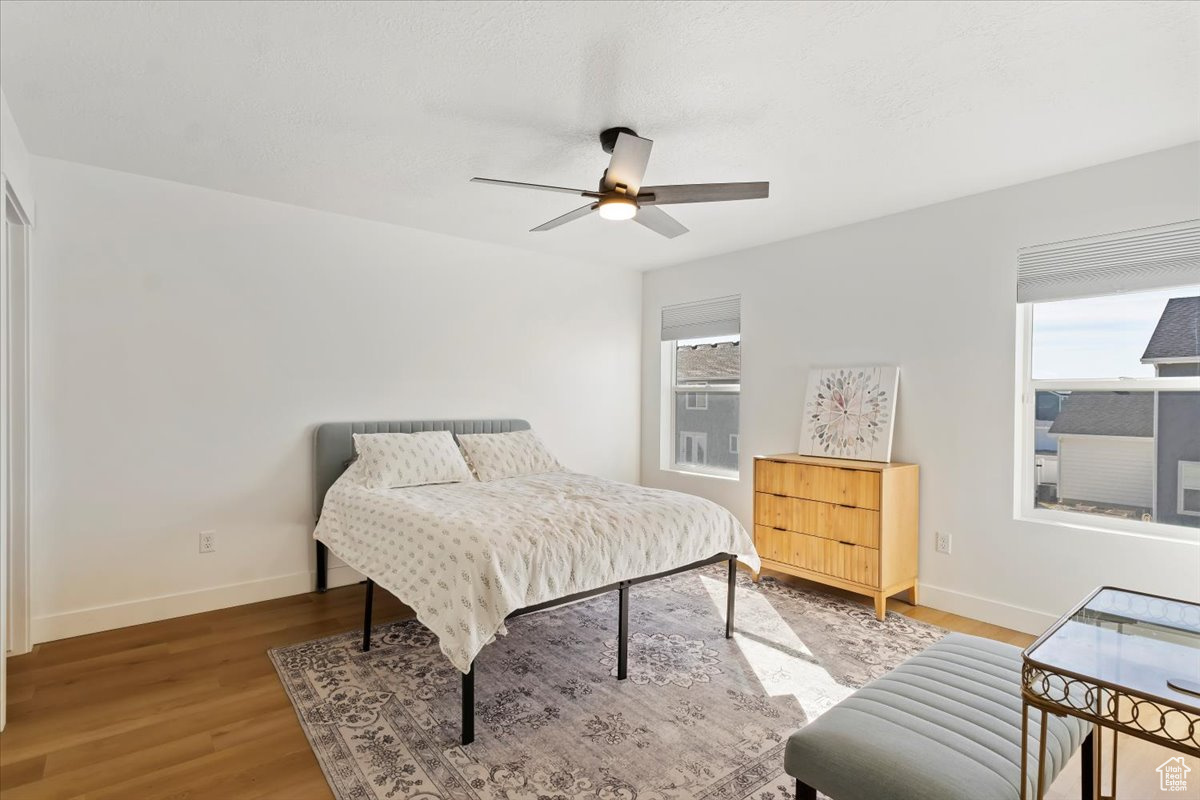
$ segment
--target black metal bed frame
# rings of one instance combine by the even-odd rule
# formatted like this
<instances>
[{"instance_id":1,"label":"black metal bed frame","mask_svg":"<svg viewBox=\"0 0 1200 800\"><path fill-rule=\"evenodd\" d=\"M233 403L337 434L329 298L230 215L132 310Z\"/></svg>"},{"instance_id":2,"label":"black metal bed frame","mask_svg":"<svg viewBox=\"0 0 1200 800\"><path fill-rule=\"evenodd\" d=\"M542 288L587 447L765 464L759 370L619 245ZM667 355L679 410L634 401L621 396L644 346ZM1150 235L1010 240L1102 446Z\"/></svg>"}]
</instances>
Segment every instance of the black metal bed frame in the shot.
<instances>
[{"instance_id":1,"label":"black metal bed frame","mask_svg":"<svg viewBox=\"0 0 1200 800\"><path fill-rule=\"evenodd\" d=\"M326 545L319 541L315 541L316 565L316 591L323 594L327 591L328 585L328 550Z\"/></svg>"},{"instance_id":2,"label":"black metal bed frame","mask_svg":"<svg viewBox=\"0 0 1200 800\"><path fill-rule=\"evenodd\" d=\"M724 553L659 573L621 581L591 590L522 608L510 613L506 620L615 591L619 592L617 680L625 680L627 676L629 621L629 590L632 586L704 567L724 561L728 561L728 584L725 637L730 639L733 634L737 568L737 556L732 554ZM474 741L475 693L475 665L473 661L469 670L462 678L461 742L464 746ZM368 578L366 586L362 651L369 652L374 588L374 582Z\"/></svg>"}]
</instances>

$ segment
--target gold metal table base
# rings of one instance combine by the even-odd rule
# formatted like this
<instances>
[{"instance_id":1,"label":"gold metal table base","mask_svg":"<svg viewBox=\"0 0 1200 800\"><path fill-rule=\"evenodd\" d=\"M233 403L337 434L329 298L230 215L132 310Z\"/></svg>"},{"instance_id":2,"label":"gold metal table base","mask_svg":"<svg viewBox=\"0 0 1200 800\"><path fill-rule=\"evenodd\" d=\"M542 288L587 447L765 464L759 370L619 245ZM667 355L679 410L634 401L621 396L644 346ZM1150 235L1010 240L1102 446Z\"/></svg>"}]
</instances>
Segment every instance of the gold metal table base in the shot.
<instances>
[{"instance_id":1,"label":"gold metal table base","mask_svg":"<svg viewBox=\"0 0 1200 800\"><path fill-rule=\"evenodd\" d=\"M1096 735L1093 771L1093 795L1096 800L1117 800L1118 734L1124 733L1200 759L1200 717L1172 708L1164 709L1153 705L1159 716L1151 714L1145 700L1141 700L1132 707L1146 710L1133 712L1124 719L1119 712L1124 695L1118 690L1097 686L1090 687L1096 691L1095 697L1105 696L1109 699L1096 708L1115 712L1110 716L1054 702L1031 692L1026 681L1022 693L1022 746L1020 799L1027 800L1028 750L1028 719L1031 706L1040 713L1040 725L1035 793L1037 800L1042 800L1047 788L1044 771L1048 715L1071 716L1091 722ZM1103 737L1100 732L1106 729L1113 731L1110 778L1111 795L1103 795L1101 783L1103 752ZM1170 733L1166 728L1177 718L1187 732L1181 735ZM1030 671L1027 663L1022 672Z\"/></svg>"}]
</instances>

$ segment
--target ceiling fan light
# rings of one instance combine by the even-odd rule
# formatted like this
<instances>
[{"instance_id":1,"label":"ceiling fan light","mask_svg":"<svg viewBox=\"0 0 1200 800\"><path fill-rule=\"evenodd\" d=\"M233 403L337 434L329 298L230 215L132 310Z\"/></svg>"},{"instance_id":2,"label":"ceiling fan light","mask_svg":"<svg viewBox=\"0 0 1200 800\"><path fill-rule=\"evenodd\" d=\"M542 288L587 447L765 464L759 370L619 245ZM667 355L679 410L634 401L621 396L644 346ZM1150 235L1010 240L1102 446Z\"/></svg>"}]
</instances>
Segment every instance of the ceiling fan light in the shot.
<instances>
[{"instance_id":1,"label":"ceiling fan light","mask_svg":"<svg viewBox=\"0 0 1200 800\"><path fill-rule=\"evenodd\" d=\"M605 198L599 202L598 211L600 216L607 220L628 220L634 218L639 208L633 198L618 196Z\"/></svg>"}]
</instances>

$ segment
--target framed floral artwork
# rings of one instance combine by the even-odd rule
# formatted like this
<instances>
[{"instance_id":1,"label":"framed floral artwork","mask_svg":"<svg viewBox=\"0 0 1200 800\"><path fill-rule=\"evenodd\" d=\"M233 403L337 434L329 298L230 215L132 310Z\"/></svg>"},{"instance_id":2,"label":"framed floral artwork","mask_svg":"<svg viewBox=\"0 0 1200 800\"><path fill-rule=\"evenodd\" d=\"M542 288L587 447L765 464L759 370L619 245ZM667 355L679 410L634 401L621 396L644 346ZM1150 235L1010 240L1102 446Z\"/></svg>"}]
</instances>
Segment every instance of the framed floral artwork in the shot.
<instances>
[{"instance_id":1,"label":"framed floral artwork","mask_svg":"<svg viewBox=\"0 0 1200 800\"><path fill-rule=\"evenodd\" d=\"M800 454L885 462L890 460L898 385L899 368L894 366L865 366L836 368L815 368L810 371L804 404L799 449Z\"/></svg>"}]
</instances>

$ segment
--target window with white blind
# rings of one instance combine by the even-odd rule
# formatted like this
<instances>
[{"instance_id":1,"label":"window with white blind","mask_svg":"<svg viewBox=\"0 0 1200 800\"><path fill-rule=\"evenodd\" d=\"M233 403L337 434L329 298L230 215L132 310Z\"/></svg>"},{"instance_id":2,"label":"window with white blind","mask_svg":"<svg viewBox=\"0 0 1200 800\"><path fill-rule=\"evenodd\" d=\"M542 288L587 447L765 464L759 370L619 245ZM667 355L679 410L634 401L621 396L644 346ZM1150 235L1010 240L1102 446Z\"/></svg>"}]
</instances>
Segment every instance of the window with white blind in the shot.
<instances>
[{"instance_id":1,"label":"window with white blind","mask_svg":"<svg viewBox=\"0 0 1200 800\"><path fill-rule=\"evenodd\" d=\"M741 373L740 297L733 296L663 307L662 312L663 374L663 416L662 468L722 477L737 477L739 468L737 446L739 424Z\"/></svg>"},{"instance_id":2,"label":"window with white blind","mask_svg":"<svg viewBox=\"0 0 1200 800\"><path fill-rule=\"evenodd\" d=\"M1021 517L1117 530L1194 539L1200 536L1200 514L1190 510L1197 500L1192 464L1200 461L1200 220L1024 249L1018 254L1018 303L1023 323L1020 352L1023 374L1018 421L1017 513Z\"/></svg>"}]
</instances>

